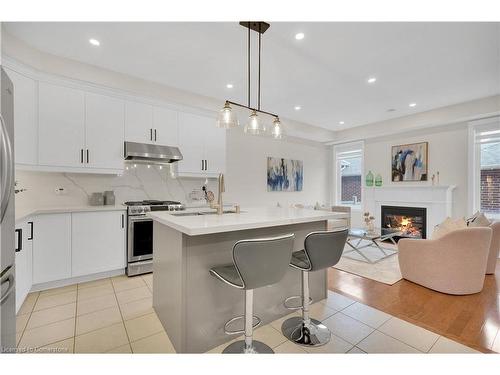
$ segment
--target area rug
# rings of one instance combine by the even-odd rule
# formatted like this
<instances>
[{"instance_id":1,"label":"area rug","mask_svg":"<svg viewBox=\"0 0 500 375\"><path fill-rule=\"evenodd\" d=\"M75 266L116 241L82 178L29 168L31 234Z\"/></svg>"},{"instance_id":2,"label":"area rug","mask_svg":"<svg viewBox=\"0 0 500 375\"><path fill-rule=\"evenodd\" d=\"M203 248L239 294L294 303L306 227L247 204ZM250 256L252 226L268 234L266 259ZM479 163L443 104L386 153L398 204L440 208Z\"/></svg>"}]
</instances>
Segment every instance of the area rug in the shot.
<instances>
[{"instance_id":1,"label":"area rug","mask_svg":"<svg viewBox=\"0 0 500 375\"><path fill-rule=\"evenodd\" d=\"M388 252L395 254L387 258L376 263L371 264L361 260L363 258L355 252L344 253L339 262L334 268L357 275L383 283L390 285L392 285L402 279L398 261L398 256L396 251L388 245L384 244L384 249ZM383 255L376 247L369 247L361 250L368 258L374 261L380 259ZM346 245L345 251L353 250L347 245Z\"/></svg>"}]
</instances>

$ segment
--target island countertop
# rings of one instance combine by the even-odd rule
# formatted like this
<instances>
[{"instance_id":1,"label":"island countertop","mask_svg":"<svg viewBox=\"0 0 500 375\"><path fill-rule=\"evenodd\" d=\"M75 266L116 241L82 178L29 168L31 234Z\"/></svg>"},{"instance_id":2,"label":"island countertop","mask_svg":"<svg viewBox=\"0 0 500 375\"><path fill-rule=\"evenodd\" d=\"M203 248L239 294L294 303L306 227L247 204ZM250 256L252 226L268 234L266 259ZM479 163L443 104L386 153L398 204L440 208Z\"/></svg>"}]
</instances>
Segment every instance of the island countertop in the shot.
<instances>
[{"instance_id":1,"label":"island countertop","mask_svg":"<svg viewBox=\"0 0 500 375\"><path fill-rule=\"evenodd\" d=\"M161 211L149 212L147 215L157 222L170 227L187 235L192 236L261 228L328 220L343 219L348 218L349 214L345 213L299 208L264 207L254 208L245 208L239 213L226 213L222 215L211 214L207 215L182 216L178 216L167 211ZM189 209L178 213L196 212L201 210Z\"/></svg>"}]
</instances>

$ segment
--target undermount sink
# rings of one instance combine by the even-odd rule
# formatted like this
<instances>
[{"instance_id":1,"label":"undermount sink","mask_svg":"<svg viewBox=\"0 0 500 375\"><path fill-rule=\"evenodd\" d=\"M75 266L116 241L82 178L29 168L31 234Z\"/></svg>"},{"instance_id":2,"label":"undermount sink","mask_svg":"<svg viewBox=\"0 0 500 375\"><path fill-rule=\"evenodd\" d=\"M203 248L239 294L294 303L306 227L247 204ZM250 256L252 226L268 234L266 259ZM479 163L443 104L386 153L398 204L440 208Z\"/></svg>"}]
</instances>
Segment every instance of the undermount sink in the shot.
<instances>
[{"instance_id":1,"label":"undermount sink","mask_svg":"<svg viewBox=\"0 0 500 375\"><path fill-rule=\"evenodd\" d=\"M211 211L207 212L183 212L173 213L170 215L182 217L185 216L196 216L211 215L215 215L218 213L215 211ZM222 214L237 213L233 210L226 210L222 212L224 213Z\"/></svg>"}]
</instances>

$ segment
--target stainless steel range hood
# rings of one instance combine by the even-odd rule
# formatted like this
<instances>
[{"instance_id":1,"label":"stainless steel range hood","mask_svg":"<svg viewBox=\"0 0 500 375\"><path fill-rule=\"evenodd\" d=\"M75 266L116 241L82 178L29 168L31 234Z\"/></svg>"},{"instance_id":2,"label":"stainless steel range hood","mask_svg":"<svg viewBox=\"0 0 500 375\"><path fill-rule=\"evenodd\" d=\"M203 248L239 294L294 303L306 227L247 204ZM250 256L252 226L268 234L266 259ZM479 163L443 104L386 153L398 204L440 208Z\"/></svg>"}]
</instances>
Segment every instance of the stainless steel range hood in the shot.
<instances>
[{"instance_id":1,"label":"stainless steel range hood","mask_svg":"<svg viewBox=\"0 0 500 375\"><path fill-rule=\"evenodd\" d=\"M125 142L124 151L124 156L126 161L143 162L153 164L163 164L176 162L182 160L183 157L178 147L167 146L132 142Z\"/></svg>"}]
</instances>

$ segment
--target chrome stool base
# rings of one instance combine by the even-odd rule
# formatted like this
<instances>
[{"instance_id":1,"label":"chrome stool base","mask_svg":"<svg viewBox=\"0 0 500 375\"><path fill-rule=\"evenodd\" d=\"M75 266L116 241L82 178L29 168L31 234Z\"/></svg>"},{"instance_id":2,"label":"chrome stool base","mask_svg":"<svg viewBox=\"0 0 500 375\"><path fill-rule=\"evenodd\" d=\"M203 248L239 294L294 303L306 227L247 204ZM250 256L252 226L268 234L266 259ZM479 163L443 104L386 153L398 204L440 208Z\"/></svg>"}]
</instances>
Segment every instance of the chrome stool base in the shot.
<instances>
[{"instance_id":1,"label":"chrome stool base","mask_svg":"<svg viewBox=\"0 0 500 375\"><path fill-rule=\"evenodd\" d=\"M302 317L293 317L288 319L283 323L281 328L283 335L293 342L302 346L313 347L325 345L331 340L331 332L323 323L315 319L310 319L310 323L309 327L306 327Z\"/></svg>"},{"instance_id":2,"label":"chrome stool base","mask_svg":"<svg viewBox=\"0 0 500 375\"><path fill-rule=\"evenodd\" d=\"M228 346L224 349L222 353L225 354L273 354L274 352L271 347L259 341L253 340L252 345L249 349L245 349L245 343L244 339L233 343Z\"/></svg>"}]
</instances>

